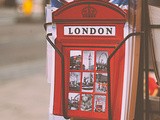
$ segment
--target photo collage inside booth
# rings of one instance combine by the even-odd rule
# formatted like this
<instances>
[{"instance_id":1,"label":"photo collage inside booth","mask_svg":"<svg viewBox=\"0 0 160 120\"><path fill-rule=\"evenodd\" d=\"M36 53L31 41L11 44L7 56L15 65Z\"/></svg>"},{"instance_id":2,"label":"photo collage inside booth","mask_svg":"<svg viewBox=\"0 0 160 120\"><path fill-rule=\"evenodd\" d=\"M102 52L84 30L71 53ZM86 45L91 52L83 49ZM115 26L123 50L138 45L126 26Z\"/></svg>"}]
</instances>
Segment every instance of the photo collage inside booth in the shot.
<instances>
[{"instance_id":1,"label":"photo collage inside booth","mask_svg":"<svg viewBox=\"0 0 160 120\"><path fill-rule=\"evenodd\" d=\"M107 67L108 51L106 50L101 51L97 50L70 50L70 69L69 74L70 72L69 81L69 88L68 101L69 99L68 105L68 109L71 110L89 111L98 112L106 112L106 103L107 87L108 83L107 76Z\"/></svg>"}]
</instances>

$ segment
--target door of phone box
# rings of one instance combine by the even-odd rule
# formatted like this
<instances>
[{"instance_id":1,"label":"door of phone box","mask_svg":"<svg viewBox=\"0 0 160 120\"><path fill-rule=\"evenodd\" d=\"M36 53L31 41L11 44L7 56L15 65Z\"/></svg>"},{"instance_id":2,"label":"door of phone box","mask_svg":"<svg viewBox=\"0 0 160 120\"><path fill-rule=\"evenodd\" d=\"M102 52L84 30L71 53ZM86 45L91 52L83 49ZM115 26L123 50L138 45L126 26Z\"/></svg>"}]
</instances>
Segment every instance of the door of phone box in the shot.
<instances>
[{"instance_id":1,"label":"door of phone box","mask_svg":"<svg viewBox=\"0 0 160 120\"><path fill-rule=\"evenodd\" d=\"M107 61L109 56L113 51L118 44L123 40L124 24L126 19L126 15L121 9L114 5L103 1L93 0L80 0L78 1L70 2L60 8L52 14L53 21L56 25L57 31L57 37L55 41L56 46L61 52L64 56L64 85L62 85L62 61L60 56L56 52L55 71L55 78L54 107L53 114L58 115L62 115L66 117L72 117L87 118L87 120L108 120L108 82ZM113 120L120 120L121 109L122 95L123 82L124 62L124 44L113 57L110 62L110 78L111 98L112 116Z\"/></svg>"}]
</instances>

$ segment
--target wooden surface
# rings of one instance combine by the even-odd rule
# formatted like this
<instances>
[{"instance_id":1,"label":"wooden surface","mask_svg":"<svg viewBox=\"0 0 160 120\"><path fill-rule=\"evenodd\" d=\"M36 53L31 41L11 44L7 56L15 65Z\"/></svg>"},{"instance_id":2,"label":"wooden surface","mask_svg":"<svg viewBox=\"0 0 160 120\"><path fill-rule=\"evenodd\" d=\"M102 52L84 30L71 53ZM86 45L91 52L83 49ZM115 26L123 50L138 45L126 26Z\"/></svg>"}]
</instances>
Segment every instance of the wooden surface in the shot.
<instances>
[{"instance_id":1,"label":"wooden surface","mask_svg":"<svg viewBox=\"0 0 160 120\"><path fill-rule=\"evenodd\" d=\"M132 82L131 86L132 90L131 88L130 99L130 106L128 106L129 109L128 114L126 120L132 120L134 119L135 111L136 102L137 88L138 79L139 65L140 49L140 38L141 40L140 36L136 36L138 37L135 37L135 40L133 48L133 56L134 60L133 63L133 67L132 71L133 70L131 74L132 74L131 77L131 84ZM142 4L142 0L138 0L137 3L136 18L135 17L136 21L136 32L140 32L141 30L141 12Z\"/></svg>"}]
</instances>

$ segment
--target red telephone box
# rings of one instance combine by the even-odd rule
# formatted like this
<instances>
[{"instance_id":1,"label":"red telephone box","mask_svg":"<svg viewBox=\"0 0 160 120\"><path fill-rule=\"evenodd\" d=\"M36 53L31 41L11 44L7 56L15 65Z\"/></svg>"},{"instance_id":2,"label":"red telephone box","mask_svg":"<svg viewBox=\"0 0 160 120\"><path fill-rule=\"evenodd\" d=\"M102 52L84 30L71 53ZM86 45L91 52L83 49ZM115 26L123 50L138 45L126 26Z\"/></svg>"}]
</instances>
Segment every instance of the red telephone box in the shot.
<instances>
[{"instance_id":1,"label":"red telephone box","mask_svg":"<svg viewBox=\"0 0 160 120\"><path fill-rule=\"evenodd\" d=\"M124 36L123 37L124 30L123 30L126 19L126 13L122 10L116 6L110 3L104 1L96 0L79 0L68 3L60 8L52 14L53 19L53 23L56 23L57 33L57 37L55 41L55 45L62 54L63 58L56 52L55 77L55 84L54 103L53 114L68 117L86 118L88 120L108 120L108 106L111 106L111 112L113 120L120 120L122 99L123 78L124 66L124 45L120 48L110 61L110 73L107 72L109 68L107 66L108 58L109 56L120 42L123 40ZM108 103L108 73L110 76L111 102L112 103Z\"/></svg>"}]
</instances>

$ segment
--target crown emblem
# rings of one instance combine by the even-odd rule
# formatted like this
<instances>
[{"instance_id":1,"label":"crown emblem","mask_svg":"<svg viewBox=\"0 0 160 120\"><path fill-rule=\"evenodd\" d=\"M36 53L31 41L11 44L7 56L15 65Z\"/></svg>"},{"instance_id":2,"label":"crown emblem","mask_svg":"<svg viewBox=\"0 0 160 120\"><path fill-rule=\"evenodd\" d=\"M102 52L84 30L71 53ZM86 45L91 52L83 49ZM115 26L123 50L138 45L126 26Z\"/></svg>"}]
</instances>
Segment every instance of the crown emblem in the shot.
<instances>
[{"instance_id":1,"label":"crown emblem","mask_svg":"<svg viewBox=\"0 0 160 120\"><path fill-rule=\"evenodd\" d=\"M82 11L82 16L86 18L92 18L96 17L97 10L93 7L92 8L89 4L88 6L83 8Z\"/></svg>"}]
</instances>

